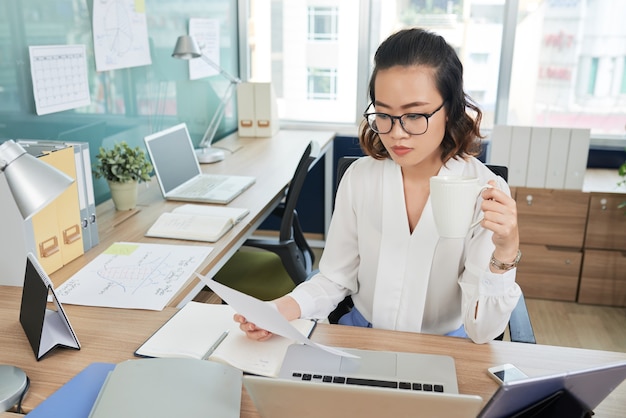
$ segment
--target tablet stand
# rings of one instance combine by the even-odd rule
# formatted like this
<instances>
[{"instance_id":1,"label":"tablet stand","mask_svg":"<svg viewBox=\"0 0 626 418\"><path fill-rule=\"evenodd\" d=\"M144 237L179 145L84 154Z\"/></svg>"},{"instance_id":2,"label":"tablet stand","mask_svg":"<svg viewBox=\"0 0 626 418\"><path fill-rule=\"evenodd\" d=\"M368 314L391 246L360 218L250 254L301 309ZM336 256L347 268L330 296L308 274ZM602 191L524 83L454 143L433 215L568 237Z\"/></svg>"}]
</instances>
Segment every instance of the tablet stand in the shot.
<instances>
[{"instance_id":1,"label":"tablet stand","mask_svg":"<svg viewBox=\"0 0 626 418\"><path fill-rule=\"evenodd\" d=\"M80 349L80 344L54 291L52 283L33 254L29 253L27 259L26 270L24 280L20 316L20 322L38 361L56 346L63 346L69 348ZM49 295L56 309L47 309Z\"/></svg>"},{"instance_id":2,"label":"tablet stand","mask_svg":"<svg viewBox=\"0 0 626 418\"><path fill-rule=\"evenodd\" d=\"M593 415L593 411L581 404L579 400L566 390L560 390L538 402L519 412L511 415L511 418L546 418L557 417L580 418L589 418Z\"/></svg>"}]
</instances>

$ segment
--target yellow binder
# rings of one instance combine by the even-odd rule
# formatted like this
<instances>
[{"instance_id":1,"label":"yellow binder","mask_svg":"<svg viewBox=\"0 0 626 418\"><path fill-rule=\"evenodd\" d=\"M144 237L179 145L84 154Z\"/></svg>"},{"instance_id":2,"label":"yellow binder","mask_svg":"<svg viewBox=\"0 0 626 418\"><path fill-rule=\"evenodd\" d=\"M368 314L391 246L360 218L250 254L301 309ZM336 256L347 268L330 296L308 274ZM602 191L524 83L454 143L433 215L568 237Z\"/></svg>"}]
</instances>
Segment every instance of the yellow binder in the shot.
<instances>
[{"instance_id":1,"label":"yellow binder","mask_svg":"<svg viewBox=\"0 0 626 418\"><path fill-rule=\"evenodd\" d=\"M77 182L75 182L56 199L31 218L35 252L40 263L46 273L50 274L84 253L82 230L80 223L80 211ZM76 167L73 147L68 147L51 151L45 151L37 157L60 170L76 180Z\"/></svg>"}]
</instances>

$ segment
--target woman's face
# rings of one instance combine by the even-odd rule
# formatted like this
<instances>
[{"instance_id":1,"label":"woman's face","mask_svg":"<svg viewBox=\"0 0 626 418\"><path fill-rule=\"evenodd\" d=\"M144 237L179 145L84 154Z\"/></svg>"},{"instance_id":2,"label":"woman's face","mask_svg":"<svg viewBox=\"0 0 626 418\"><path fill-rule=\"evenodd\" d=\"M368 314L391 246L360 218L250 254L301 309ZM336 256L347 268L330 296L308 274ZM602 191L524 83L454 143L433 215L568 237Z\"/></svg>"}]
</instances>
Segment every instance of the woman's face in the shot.
<instances>
[{"instance_id":1,"label":"woman's face","mask_svg":"<svg viewBox=\"0 0 626 418\"><path fill-rule=\"evenodd\" d=\"M407 113L415 113L430 114L439 108L443 103L443 99L436 87L433 70L429 67L423 66L395 66L388 69L378 71L374 84L376 100L372 111L385 113L394 116L400 116ZM379 135L383 144L393 160L404 168L433 163L439 164L441 160L440 145L444 137L447 115L444 107L429 118L427 131L420 135L411 135L404 130L397 119L393 121L393 127L389 133Z\"/></svg>"}]
</instances>

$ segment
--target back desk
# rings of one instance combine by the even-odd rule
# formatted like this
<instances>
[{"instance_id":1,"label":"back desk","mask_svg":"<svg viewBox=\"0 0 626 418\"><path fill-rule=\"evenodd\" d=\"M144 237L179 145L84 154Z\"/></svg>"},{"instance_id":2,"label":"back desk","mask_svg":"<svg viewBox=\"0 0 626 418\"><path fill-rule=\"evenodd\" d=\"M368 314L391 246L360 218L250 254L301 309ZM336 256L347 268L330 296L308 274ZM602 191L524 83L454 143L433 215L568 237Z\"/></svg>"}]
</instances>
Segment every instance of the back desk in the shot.
<instances>
[{"instance_id":1,"label":"back desk","mask_svg":"<svg viewBox=\"0 0 626 418\"><path fill-rule=\"evenodd\" d=\"M281 130L275 136L266 138L240 138L234 134L218 142L215 146L227 149L225 160L217 163L201 165L203 172L217 174L247 175L256 177L255 184L231 202L228 206L248 208L250 213L215 243L207 243L144 237L144 234L161 213L170 211L185 202L165 201L162 196L156 178L147 183L141 183L137 208L133 210L120 212L116 210L110 200L97 206L97 214L100 243L50 276L56 288L112 244L116 242L133 242L196 245L209 245L214 248L199 268L198 272L212 277L266 218L282 199L287 186L306 147L312 140L319 145L319 155L327 154L326 165L332 164L332 143L335 133L323 131L303 131ZM203 286L197 278L192 277L170 301L170 306L181 306L194 297ZM333 179L327 179L327 184Z\"/></svg>"},{"instance_id":2,"label":"back desk","mask_svg":"<svg viewBox=\"0 0 626 418\"><path fill-rule=\"evenodd\" d=\"M31 379L31 386L23 405L26 411L30 411L85 367L94 361L116 363L132 358L135 349L176 312L177 308L169 307L159 312L66 305L65 309L82 345L81 350L57 349L40 361L36 361L18 320L21 288L0 286L0 339L2 346L0 353L0 363L12 364L23 369ZM311 337L314 341L333 346L380 350L390 350L449 355L455 358L460 393L480 395L486 403L498 386L486 373L486 367L510 361L532 376L540 375L626 360L626 353L601 351L495 341L480 346L461 338L359 328L336 325L319 324ZM623 409L626 404L626 383L622 383L596 410L596 417L623 417ZM242 408L241 417L259 417L245 389L242 394Z\"/></svg>"}]
</instances>

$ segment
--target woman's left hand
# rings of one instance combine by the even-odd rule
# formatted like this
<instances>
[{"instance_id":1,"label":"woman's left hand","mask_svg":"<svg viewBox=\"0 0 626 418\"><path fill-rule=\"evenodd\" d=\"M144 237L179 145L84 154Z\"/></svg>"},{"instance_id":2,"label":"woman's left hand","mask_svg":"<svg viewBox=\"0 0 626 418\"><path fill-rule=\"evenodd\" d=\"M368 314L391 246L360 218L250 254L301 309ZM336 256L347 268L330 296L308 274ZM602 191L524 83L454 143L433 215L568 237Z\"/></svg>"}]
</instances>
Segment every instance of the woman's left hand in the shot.
<instances>
[{"instance_id":1,"label":"woman's left hand","mask_svg":"<svg viewBox=\"0 0 626 418\"><path fill-rule=\"evenodd\" d=\"M501 190L497 188L495 180L491 180L487 183L494 187L484 190L482 193L483 201L481 206L484 216L481 226L493 232L493 241L495 245L494 256L496 259L506 263L513 262L517 256L519 245L519 233L517 219L517 212L516 201Z\"/></svg>"}]
</instances>

